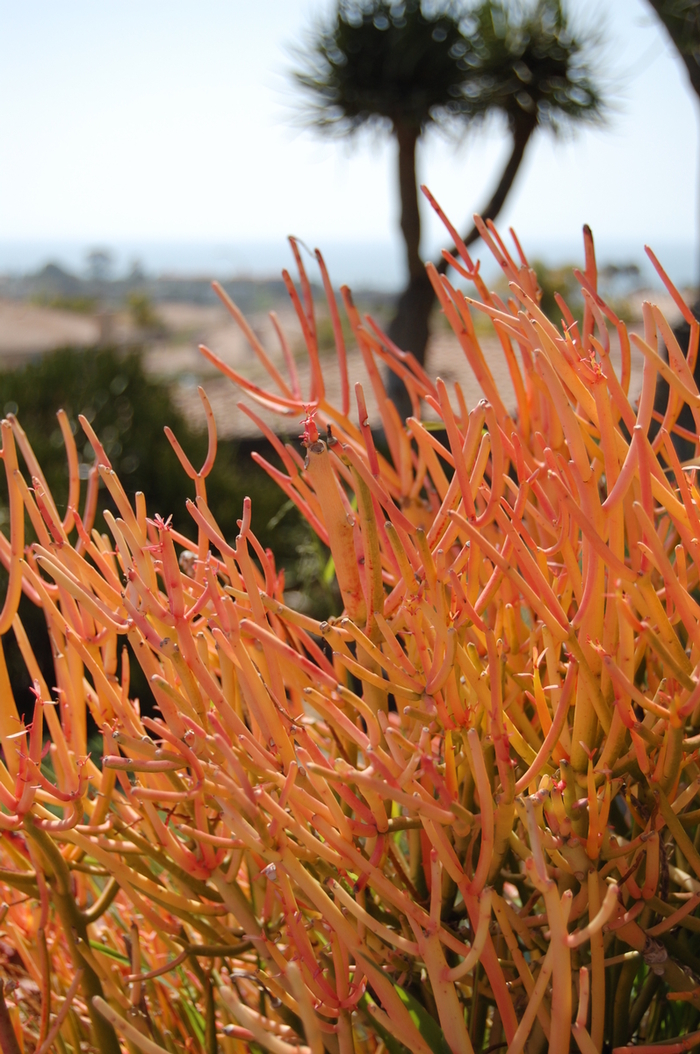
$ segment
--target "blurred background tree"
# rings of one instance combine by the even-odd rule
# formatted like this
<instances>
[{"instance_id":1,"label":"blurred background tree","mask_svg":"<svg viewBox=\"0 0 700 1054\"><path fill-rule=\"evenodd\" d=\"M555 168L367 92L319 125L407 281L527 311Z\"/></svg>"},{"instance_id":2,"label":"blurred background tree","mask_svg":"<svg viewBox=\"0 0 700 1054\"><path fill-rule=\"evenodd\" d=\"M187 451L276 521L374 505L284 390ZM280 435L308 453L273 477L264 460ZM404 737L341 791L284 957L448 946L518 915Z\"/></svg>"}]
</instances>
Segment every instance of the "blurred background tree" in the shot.
<instances>
[{"instance_id":1,"label":"blurred background tree","mask_svg":"<svg viewBox=\"0 0 700 1054\"><path fill-rule=\"evenodd\" d=\"M685 66L692 90L700 101L700 0L648 0L668 33ZM665 379L659 376L657 380L655 407L658 414L664 415L668 403L669 389ZM693 457L695 448L693 443L674 434L673 441L680 459L687 460ZM675 337L686 354L689 342L690 327L683 319L674 329ZM695 425L692 409L685 403L676 423L693 433ZM700 358L696 361L694 373L696 383L700 383ZM696 317L700 317L700 296L692 307ZM697 280L700 281L700 266L696 271ZM668 357L668 350L664 348L664 356Z\"/></svg>"},{"instance_id":2,"label":"blurred background tree","mask_svg":"<svg viewBox=\"0 0 700 1054\"><path fill-rule=\"evenodd\" d=\"M665 27L685 66L691 86L696 96L700 101L700 0L648 0ZM697 314L700 310L700 301L694 307ZM700 269L697 276L700 280Z\"/></svg>"},{"instance_id":3,"label":"blurred background tree","mask_svg":"<svg viewBox=\"0 0 700 1054\"><path fill-rule=\"evenodd\" d=\"M696 0L648 0L668 32L684 63L694 92L700 99L700 2Z\"/></svg>"},{"instance_id":4,"label":"blurred background tree","mask_svg":"<svg viewBox=\"0 0 700 1054\"><path fill-rule=\"evenodd\" d=\"M600 121L604 107L591 62L598 39L592 34L575 37L561 0L538 0L534 7L506 0L484 0L476 6L453 2L427 6L416 0L339 0L332 21L317 27L295 77L307 98L306 117L322 132L350 137L366 126L388 130L397 143L400 224L405 246L408 279L388 331L392 340L424 362L434 297L420 253L421 224L416 169L416 147L427 130L436 126L456 136L495 114L504 118L513 143L510 155L482 215L493 220L502 209L535 131L546 128L557 135L586 121ZM411 409L403 384L392 374L389 379L390 394L404 415ZM479 237L473 226L464 235L468 246ZM447 267L442 259L436 264L442 273Z\"/></svg>"}]
</instances>

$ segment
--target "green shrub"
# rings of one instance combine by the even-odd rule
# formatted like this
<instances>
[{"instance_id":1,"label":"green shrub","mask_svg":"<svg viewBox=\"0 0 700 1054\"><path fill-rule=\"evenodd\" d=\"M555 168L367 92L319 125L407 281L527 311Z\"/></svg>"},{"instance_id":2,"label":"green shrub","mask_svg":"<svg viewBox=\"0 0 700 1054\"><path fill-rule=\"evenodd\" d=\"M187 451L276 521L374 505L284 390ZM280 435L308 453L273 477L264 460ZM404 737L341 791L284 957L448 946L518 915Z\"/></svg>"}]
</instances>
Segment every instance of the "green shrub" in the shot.
<instances>
[{"instance_id":1,"label":"green shrub","mask_svg":"<svg viewBox=\"0 0 700 1054\"><path fill-rule=\"evenodd\" d=\"M190 534L192 525L184 504L187 497L194 497L194 485L187 479L162 431L169 424L193 464L199 469L208 451L206 433L193 430L175 404L169 386L148 376L139 351L120 352L113 349L83 350L63 348L19 369L0 371L0 410L5 414L18 414L63 516L69 491L66 455L55 412L62 407L68 415L78 446L82 477L86 479L95 456L77 420L81 413L91 422L131 500L138 490L148 495L148 510L171 516L174 528ZM207 494L227 538L235 538L244 496L253 498L255 531L265 547L274 545L278 567L284 567L292 601L303 597L315 614L326 615L334 596L321 577L329 556L310 529L266 474L251 460L246 444L221 440L214 469L207 480ZM21 614L43 667L52 668L43 615L24 598ZM6 648L11 679L21 710L30 701L29 685L22 660L8 637ZM117 514L105 488L100 488L95 525L101 532L107 530L101 513L106 508ZM0 486L0 524L7 529L7 501L4 474ZM150 699L150 690L144 681L136 686L141 699ZM0 568L0 590L5 591L6 573ZM81 485L81 516L87 485ZM274 454L263 451L274 462Z\"/></svg>"}]
</instances>

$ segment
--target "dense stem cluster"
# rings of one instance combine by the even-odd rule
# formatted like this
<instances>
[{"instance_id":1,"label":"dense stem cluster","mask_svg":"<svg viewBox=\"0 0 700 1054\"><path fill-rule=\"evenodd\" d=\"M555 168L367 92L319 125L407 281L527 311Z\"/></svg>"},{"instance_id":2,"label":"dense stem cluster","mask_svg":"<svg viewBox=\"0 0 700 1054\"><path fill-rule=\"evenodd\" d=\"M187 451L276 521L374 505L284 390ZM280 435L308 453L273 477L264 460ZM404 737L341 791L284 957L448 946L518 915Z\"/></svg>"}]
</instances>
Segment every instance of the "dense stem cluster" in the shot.
<instances>
[{"instance_id":1,"label":"dense stem cluster","mask_svg":"<svg viewBox=\"0 0 700 1054\"><path fill-rule=\"evenodd\" d=\"M700 501L693 467L680 465L671 437L683 402L700 412L693 372L700 327L659 267L659 271L692 329L687 359L657 307L644 305L644 335L632 334L598 295L592 238L585 232L584 315L577 323L562 300L562 327L542 315L535 276L518 246L514 260L491 224L479 228L509 283L506 301L490 291L449 223L462 259L450 262L477 290L474 300L429 268L436 294L486 397L472 409L358 314L346 289L343 303L373 387L387 451L376 449L361 384L350 390L339 310L318 253L337 344L342 406L327 401L310 286L299 256L300 292L285 275L309 351L312 390L303 394L287 344L285 378L231 305L271 378L264 391L202 349L254 402L305 422L305 458L259 423L279 454L281 469L259 459L329 548L344 608L342 616L321 623L285 604L284 577L253 534L247 501L234 545L225 539L207 502L206 482L217 448L213 415L202 391L210 433L210 454L198 472L168 435L196 490L193 539L180 535L139 496L130 504L91 425L82 421L96 460L82 518L74 439L64 427L71 478L69 508L62 520L19 422L2 421L2 453L10 497L10 538L0 537L0 554L10 573L0 633L13 632L37 694L32 725L21 727L1 663L0 880L10 889L2 925L38 992L35 1012L0 996L0 1047L10 1023L24 1031L24 1051L130 1050L294 1054L377 1052L570 1051L689 1050L699 1041L700 819L700 632ZM55 690L46 685L17 612L20 590L43 609L55 659ZM511 375L518 412L508 412L476 334L474 311L490 318ZM146 716L130 693L127 639L154 692L159 716ZM383 365L403 378L415 413L404 424L383 391ZM98 474L115 504L102 535L93 525ZM670 399L659 429L651 429L657 374L669 381ZM639 403L629 394L631 342L645 357ZM87 756L88 712L103 737L102 759ZM426 403L442 423L440 432L420 421ZM621 352L619 374L611 362L611 329ZM25 547L25 516L37 540Z\"/></svg>"}]
</instances>

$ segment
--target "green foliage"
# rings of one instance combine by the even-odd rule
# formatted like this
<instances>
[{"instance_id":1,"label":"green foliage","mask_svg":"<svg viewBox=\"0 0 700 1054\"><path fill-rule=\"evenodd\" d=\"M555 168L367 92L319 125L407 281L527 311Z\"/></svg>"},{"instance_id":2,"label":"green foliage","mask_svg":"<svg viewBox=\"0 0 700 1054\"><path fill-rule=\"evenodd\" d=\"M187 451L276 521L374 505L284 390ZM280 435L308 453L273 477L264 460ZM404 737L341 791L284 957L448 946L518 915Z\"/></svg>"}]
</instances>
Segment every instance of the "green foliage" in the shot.
<instances>
[{"instance_id":1,"label":"green foliage","mask_svg":"<svg viewBox=\"0 0 700 1054\"><path fill-rule=\"evenodd\" d=\"M80 314L93 314L97 307L97 302L95 298L88 296L52 296L42 293L31 297L30 302L38 306L70 311Z\"/></svg>"},{"instance_id":2,"label":"green foliage","mask_svg":"<svg viewBox=\"0 0 700 1054\"><path fill-rule=\"evenodd\" d=\"M406 990L396 983L395 990L401 1001L407 1009L418 1030L435 1054L450 1054L450 1049L446 1041L442 1030L434 1018L427 1011L420 1002Z\"/></svg>"},{"instance_id":3,"label":"green foliage","mask_svg":"<svg viewBox=\"0 0 700 1054\"><path fill-rule=\"evenodd\" d=\"M162 323L148 294L142 291L133 291L127 297L126 302L132 322L139 329L145 330L162 329Z\"/></svg>"},{"instance_id":4,"label":"green foliage","mask_svg":"<svg viewBox=\"0 0 700 1054\"><path fill-rule=\"evenodd\" d=\"M317 319L316 326L317 339L320 353L335 356L336 352L336 346L335 335L331 318L326 314ZM352 329L346 317L342 315L341 322L342 333L347 347L353 340ZM300 345L298 349L299 355L305 355L305 347ZM373 317L377 318L377 313L373 311Z\"/></svg>"},{"instance_id":5,"label":"green foliage","mask_svg":"<svg viewBox=\"0 0 700 1054\"><path fill-rule=\"evenodd\" d=\"M549 319L558 319L562 317L562 312L555 298L555 294L559 294L566 302L576 320L582 319L583 311L583 303L579 285L574 276L571 266L551 267L536 259L532 265L537 277L538 284L541 291L540 307Z\"/></svg>"},{"instance_id":6,"label":"green foliage","mask_svg":"<svg viewBox=\"0 0 700 1054\"><path fill-rule=\"evenodd\" d=\"M534 260L532 266L535 271L541 294L540 307L549 319L562 320L562 311L557 302L555 294L563 298L575 320L581 323L583 318L583 300L580 286L574 275L574 267L570 264L551 266L539 260ZM605 298L618 317L626 321L630 320L630 305L627 298L630 289L640 275L639 266L632 264L610 264L598 271L598 290Z\"/></svg>"},{"instance_id":7,"label":"green foliage","mask_svg":"<svg viewBox=\"0 0 700 1054\"><path fill-rule=\"evenodd\" d=\"M150 379L144 371L140 355L134 352L122 355L110 350L84 351L62 349L20 369L0 373L0 404L6 413L18 413L57 500L59 511L64 513L68 490L68 472L62 437L55 416L59 408L66 410L78 447L82 479L86 479L93 460L92 450L78 423L80 413L92 424L130 494L139 490L148 493L152 510L165 515L173 514L179 529L190 529L182 507L183 475L168 444L163 442L163 426L170 424L195 462L205 456L207 438L193 434L173 404L168 388ZM228 501L223 508L229 531L235 524L235 512ZM100 490L100 506L106 499L106 491Z\"/></svg>"},{"instance_id":8,"label":"green foliage","mask_svg":"<svg viewBox=\"0 0 700 1054\"><path fill-rule=\"evenodd\" d=\"M0 410L18 414L44 472L61 516L65 513L68 494L68 468L62 437L55 415L61 407L67 412L78 447L81 478L86 480L94 455L77 419L81 413L92 424L131 500L137 491L147 494L149 515L171 516L175 528L196 540L196 528L185 507L186 497L194 498L194 486L183 471L162 430L169 424L196 469L203 463L207 450L207 434L193 430L175 405L168 386L148 376L139 353L64 348L16 370L0 371ZM233 544L245 495L253 499L253 526L263 546L273 546L278 567L285 568L285 580L293 602L323 617L336 605L333 588L323 582L322 573L329 556L294 506L288 507L276 484L250 459L249 451L235 442L222 441L207 486L208 499L226 538ZM51 668L43 615L25 599L20 612L39 656ZM9 644L7 659L19 703L29 702L28 681L21 658ZM106 507L117 513L105 488L100 487L95 525L101 531L107 530L101 513ZM8 513L4 472L0 476L0 527L7 530ZM7 579L3 568L0 572L0 591L3 596ZM137 686L142 697L150 694L145 684ZM81 515L86 483L81 486ZM28 524L28 540L34 539Z\"/></svg>"},{"instance_id":9,"label":"green foliage","mask_svg":"<svg viewBox=\"0 0 700 1054\"><path fill-rule=\"evenodd\" d=\"M194 495L194 487L186 477L162 431L169 424L196 468L205 460L207 446L206 434L194 431L174 404L168 385L147 376L139 352L118 353L112 350L87 350L62 349L20 369L0 372L0 405L5 413L17 413L43 468L61 513L65 512L68 490L68 471L61 433L55 415L60 407L66 411L77 442L82 478L86 480L94 455L77 419L82 413L95 430L131 498L137 490L148 494L148 512L172 517L177 530L190 534L194 526L184 507L184 498ZM209 495L227 539L235 537L243 497L249 493L259 507L256 528L265 542L265 526L282 504L279 493L247 458L244 463L235 444L222 441L213 472L207 482ZM107 491L100 489L100 509L108 505ZM100 514L95 525L104 530Z\"/></svg>"}]
</instances>

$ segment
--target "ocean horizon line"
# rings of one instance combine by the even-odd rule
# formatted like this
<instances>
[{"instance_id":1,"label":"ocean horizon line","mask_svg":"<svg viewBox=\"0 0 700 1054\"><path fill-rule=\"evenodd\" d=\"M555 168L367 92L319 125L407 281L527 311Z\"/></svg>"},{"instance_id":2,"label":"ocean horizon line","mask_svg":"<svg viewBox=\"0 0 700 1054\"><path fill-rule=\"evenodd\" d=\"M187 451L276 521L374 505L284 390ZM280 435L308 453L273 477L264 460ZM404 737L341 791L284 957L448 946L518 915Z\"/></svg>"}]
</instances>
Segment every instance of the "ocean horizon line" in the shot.
<instances>
[{"instance_id":1,"label":"ocean horizon line","mask_svg":"<svg viewBox=\"0 0 700 1054\"><path fill-rule=\"evenodd\" d=\"M283 268L293 270L294 262L289 246L284 239L230 239L75 239L0 239L0 275L15 276L36 273L51 262L78 276L85 276L89 271L89 254L98 251L108 254L108 270L111 277L119 280L138 268L147 277L170 277L273 280L279 277ZM403 251L400 242L328 239L322 242L321 248L333 282L390 293L400 291L404 281ZM601 235L595 240L599 267L636 265L640 270L640 285L658 286L660 282L644 251L642 239ZM647 239L673 282L684 288L697 284L700 267L700 252L690 240L665 239ZM540 260L548 266L579 265L583 262L582 238L566 237L555 238L522 238L523 247L530 261ZM479 244L474 250L475 257L481 258L484 276L490 280L499 271L490 253ZM313 256L304 254L309 271L314 274L316 266ZM439 255L439 246L432 246L428 258ZM311 251L315 244L304 245Z\"/></svg>"}]
</instances>

